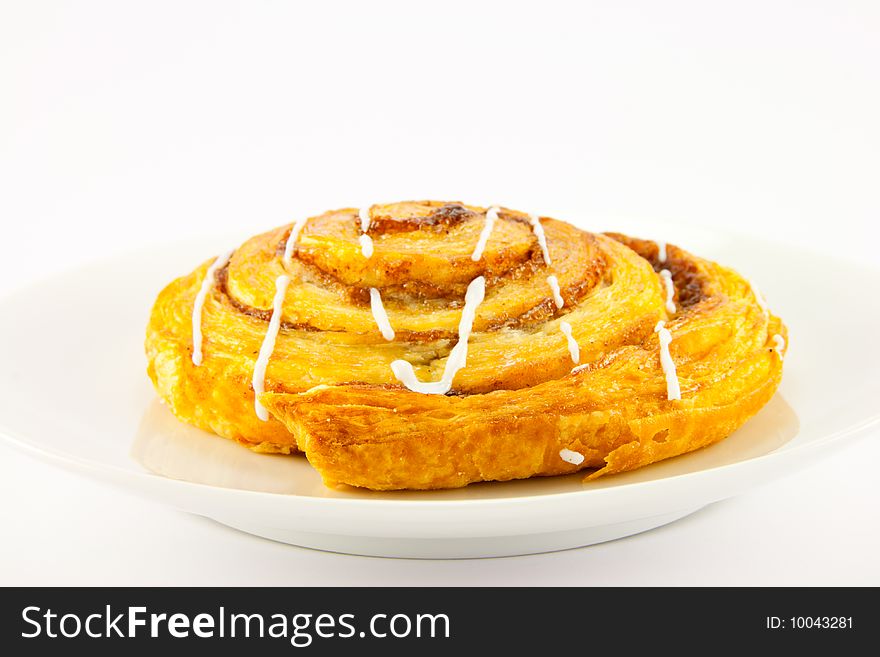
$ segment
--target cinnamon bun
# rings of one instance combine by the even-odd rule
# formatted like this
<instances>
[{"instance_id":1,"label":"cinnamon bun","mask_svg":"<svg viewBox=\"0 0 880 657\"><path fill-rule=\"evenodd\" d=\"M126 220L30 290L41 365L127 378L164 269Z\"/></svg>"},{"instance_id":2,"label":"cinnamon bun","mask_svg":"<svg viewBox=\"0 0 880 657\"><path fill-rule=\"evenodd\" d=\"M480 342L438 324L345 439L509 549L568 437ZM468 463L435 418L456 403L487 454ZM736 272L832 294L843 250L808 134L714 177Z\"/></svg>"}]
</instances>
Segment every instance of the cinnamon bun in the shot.
<instances>
[{"instance_id":1,"label":"cinnamon bun","mask_svg":"<svg viewBox=\"0 0 880 657\"><path fill-rule=\"evenodd\" d=\"M154 304L147 332L148 372L158 392L179 419L262 452L303 453L326 481L379 490L459 487L474 482L584 472L591 478L632 469L706 446L729 435L769 401L780 381L788 334L752 283L733 271L674 246L615 233L593 234L558 220L495 206L485 208L454 202L421 201L346 208L303 219L252 238L166 286Z\"/></svg>"}]
</instances>

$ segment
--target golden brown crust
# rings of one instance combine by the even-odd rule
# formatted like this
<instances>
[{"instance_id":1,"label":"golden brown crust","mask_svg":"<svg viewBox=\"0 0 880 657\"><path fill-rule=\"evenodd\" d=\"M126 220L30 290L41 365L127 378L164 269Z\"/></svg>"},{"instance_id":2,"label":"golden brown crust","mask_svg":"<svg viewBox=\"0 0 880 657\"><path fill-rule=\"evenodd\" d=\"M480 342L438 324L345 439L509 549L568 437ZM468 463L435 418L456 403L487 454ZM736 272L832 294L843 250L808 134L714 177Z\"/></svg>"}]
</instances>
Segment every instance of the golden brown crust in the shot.
<instances>
[{"instance_id":1,"label":"golden brown crust","mask_svg":"<svg viewBox=\"0 0 880 657\"><path fill-rule=\"evenodd\" d=\"M147 336L149 372L160 394L179 418L262 451L303 451L326 480L374 489L458 487L472 482L568 473L589 467L592 477L627 470L702 447L730 434L770 399L781 377L782 360L775 350L774 335L788 336L779 319L762 311L748 283L734 272L669 245L667 261L659 263L657 244L616 234L597 235L542 217L553 265L546 265L526 214L503 208L480 261L470 257L485 220L486 208L441 202L409 202L373 207L370 231L376 251L370 260L360 254L358 209L347 208L309 219L301 233L291 263L282 258L290 226L263 233L238 248L208 296L203 313L204 363L192 364L192 305L211 260L164 289L154 305ZM456 337L466 287L477 275L486 277L486 298L477 310L466 366L455 376L450 396L411 392L397 382L389 365L394 359L408 360L421 381L439 380ZM263 403L273 416L265 423L256 418L251 377L271 312L276 278L283 273L292 278L282 309L282 328L268 366ZM682 400L669 401L655 326L662 319L673 336L670 350L682 389ZM369 306L369 287L379 288L396 338L389 343L380 334ZM665 308L665 290L657 271L669 268L675 283L677 312L671 316ZM571 323L583 366L574 371L560 321ZM558 310L546 278L557 275L565 305ZM563 447L586 456L577 467L560 458Z\"/></svg>"}]
</instances>

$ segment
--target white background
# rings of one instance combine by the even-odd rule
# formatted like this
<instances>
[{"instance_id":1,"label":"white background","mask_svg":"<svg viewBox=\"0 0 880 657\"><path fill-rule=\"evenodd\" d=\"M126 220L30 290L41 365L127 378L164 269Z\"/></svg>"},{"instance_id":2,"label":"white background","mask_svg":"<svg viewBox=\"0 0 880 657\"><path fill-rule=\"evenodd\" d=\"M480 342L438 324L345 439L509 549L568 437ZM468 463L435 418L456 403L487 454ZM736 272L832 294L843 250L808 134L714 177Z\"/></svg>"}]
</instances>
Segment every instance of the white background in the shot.
<instances>
[{"instance_id":1,"label":"white background","mask_svg":"<svg viewBox=\"0 0 880 657\"><path fill-rule=\"evenodd\" d=\"M326 209L403 198L438 198L502 204L613 229L615 217L653 217L732 229L875 263L880 199L880 4L873 2L492 2L393 3L355 2L1 2L0 11L0 294L108 253L209 234L247 235ZM316 552L264 541L133 497L42 464L0 445L0 584L403 584L422 585L811 584L880 584L880 485L876 474L880 451L875 434L811 469L647 534L585 549L520 558L442 562L369 559Z\"/></svg>"}]
</instances>

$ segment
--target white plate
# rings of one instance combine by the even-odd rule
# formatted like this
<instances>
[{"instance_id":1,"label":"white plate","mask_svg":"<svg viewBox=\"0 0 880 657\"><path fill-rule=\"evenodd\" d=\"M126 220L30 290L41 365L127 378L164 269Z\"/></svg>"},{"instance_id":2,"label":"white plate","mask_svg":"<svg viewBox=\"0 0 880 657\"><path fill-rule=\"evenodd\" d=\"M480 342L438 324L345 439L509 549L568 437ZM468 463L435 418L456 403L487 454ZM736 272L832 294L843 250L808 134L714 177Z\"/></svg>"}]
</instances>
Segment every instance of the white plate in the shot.
<instances>
[{"instance_id":1,"label":"white plate","mask_svg":"<svg viewBox=\"0 0 880 657\"><path fill-rule=\"evenodd\" d=\"M880 351L878 345L880 273L875 270L751 239L672 225L615 222L611 227L647 237L658 236L736 268L760 283L772 307L788 323L791 339L782 387L770 404L733 436L715 446L638 470L584 484L580 475L515 482L479 484L455 491L379 493L326 488L303 457L262 456L176 421L157 400L146 376L142 344L149 308L160 287L227 245L215 241L144 251L74 271L24 290L0 302L0 433L14 444L43 459L125 487L182 509L248 532L297 545L357 554L430 558L500 556L556 550L601 542L653 528L816 461L878 423L880 411Z\"/></svg>"}]
</instances>

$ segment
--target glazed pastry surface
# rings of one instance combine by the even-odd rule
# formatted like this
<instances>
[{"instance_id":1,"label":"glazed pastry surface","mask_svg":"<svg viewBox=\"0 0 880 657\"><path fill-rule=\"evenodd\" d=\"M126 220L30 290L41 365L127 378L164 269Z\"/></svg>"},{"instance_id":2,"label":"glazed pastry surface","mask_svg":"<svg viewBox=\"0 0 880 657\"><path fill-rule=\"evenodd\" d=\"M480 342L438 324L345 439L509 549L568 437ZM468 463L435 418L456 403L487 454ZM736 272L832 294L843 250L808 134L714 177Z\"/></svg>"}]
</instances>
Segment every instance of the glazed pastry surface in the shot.
<instances>
[{"instance_id":1,"label":"glazed pastry surface","mask_svg":"<svg viewBox=\"0 0 880 657\"><path fill-rule=\"evenodd\" d=\"M706 446L730 434L768 402L779 384L788 335L780 319L770 312L759 292L738 273L673 246L612 233L592 234L560 221L503 208L476 207L455 202L421 201L334 210L253 237L226 256L214 257L166 287L155 302L147 331L148 374L177 418L262 452L303 453L327 482L381 490L461 487L470 483L585 471L590 478L631 469ZM400 374L411 367L414 380Z\"/></svg>"}]
</instances>

